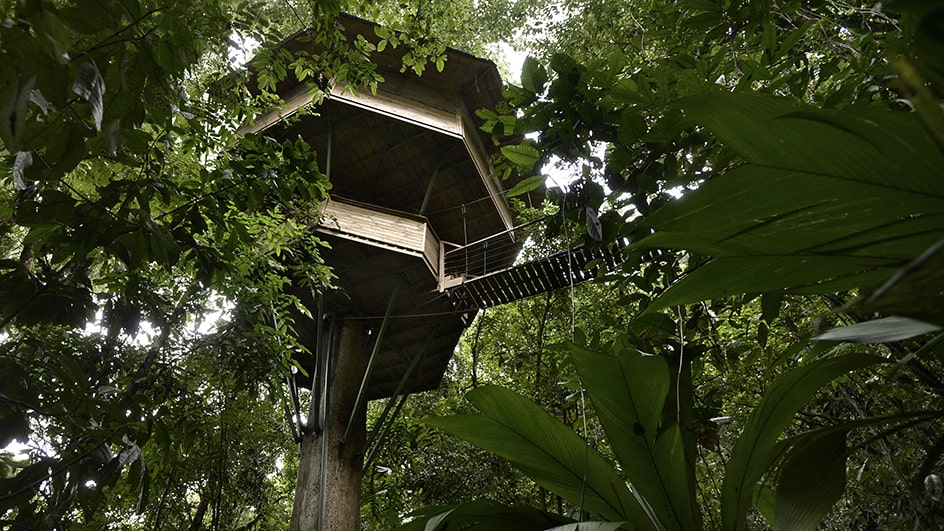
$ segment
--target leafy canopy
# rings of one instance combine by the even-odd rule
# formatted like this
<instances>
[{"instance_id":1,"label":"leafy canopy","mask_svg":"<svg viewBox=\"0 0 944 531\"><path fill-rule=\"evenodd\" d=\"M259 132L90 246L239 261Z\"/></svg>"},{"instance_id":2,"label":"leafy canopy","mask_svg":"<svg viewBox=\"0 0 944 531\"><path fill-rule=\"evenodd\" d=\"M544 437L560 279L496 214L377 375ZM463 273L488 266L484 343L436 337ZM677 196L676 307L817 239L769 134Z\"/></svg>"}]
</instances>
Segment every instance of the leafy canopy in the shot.
<instances>
[{"instance_id":1,"label":"leafy canopy","mask_svg":"<svg viewBox=\"0 0 944 531\"><path fill-rule=\"evenodd\" d=\"M623 528L699 529L702 517L715 518L712 500L699 494L703 481L721 482L717 527L735 530L756 519L752 505L777 529L806 529L820 524L845 493L846 468L854 449L874 444L887 448L885 438L924 423L931 430L941 415L939 378L924 363L939 367L939 340L923 334L940 331L941 276L934 272L940 255L944 142L939 58L929 51L944 44L934 30L943 12L927 4L900 2L890 9L849 4L756 1L676 3L563 3L569 16L551 22L552 36L568 53L546 46L543 61L526 60L520 86L507 88L508 99L521 113L482 115L508 160L509 171L556 159L583 164L583 174L554 198L567 222L588 226L585 241L631 239L621 280L640 289L631 302L635 318L611 345L577 339L567 348L617 465L611 465L634 493L644 514L602 510L592 481L607 477L595 457L559 473L574 453L596 455L591 446L542 416L541 425L502 423L512 409L522 416L534 406L525 398L487 387L469 393L479 415L429 420L434 425L506 457L535 481L578 507L577 518L622 521ZM763 388L714 469L699 451L698 386L721 376L701 358L716 349L730 361L741 353L735 342L718 348L720 314L738 314L761 296L752 350L766 349L773 325L793 301L823 299L834 305L831 320L865 321L876 312L887 318L819 334L818 339L866 342L914 340L858 350L807 341L813 333L799 331L756 371L779 376ZM823 423L804 430L795 417L827 384L847 394L845 381L864 368L882 364L894 356L913 373L909 407L897 415L868 417L854 399L856 421L830 416ZM919 501L921 475L897 483L908 495L915 525L934 525L940 511ZM918 474L927 474L942 455L937 449L926 453ZM453 520L445 512L429 526L476 521L466 513ZM893 392L888 384L870 390L876 401ZM655 324L663 332L661 345L647 336ZM878 426L883 430L872 439L855 431ZM533 444L504 446L499 441L513 437ZM579 479L567 485L551 482L548 477ZM899 466L886 449L886 467ZM619 20L615 32L604 27Z\"/></svg>"}]
</instances>

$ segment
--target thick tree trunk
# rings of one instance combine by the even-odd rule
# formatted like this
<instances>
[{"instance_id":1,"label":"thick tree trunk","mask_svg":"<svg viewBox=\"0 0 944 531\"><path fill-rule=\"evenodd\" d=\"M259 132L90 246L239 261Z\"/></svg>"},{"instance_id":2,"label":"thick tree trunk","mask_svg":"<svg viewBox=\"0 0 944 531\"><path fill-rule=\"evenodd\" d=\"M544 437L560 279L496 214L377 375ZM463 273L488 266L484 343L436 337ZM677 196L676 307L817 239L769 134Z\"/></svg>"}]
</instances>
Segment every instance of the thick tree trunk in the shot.
<instances>
[{"instance_id":1,"label":"thick tree trunk","mask_svg":"<svg viewBox=\"0 0 944 531\"><path fill-rule=\"evenodd\" d=\"M327 418L323 420L321 433L307 433L303 435L300 450L300 461L290 531L349 531L359 529L360 490L362 475L363 451L366 440L366 402L362 405L353 417L347 441L341 444L354 408L359 387L367 366L370 348L367 331L361 320L338 320L331 323L325 344L328 348L327 389L322 396L327 398ZM321 414L323 405L312 402L309 414L309 425L313 426Z\"/></svg>"}]
</instances>

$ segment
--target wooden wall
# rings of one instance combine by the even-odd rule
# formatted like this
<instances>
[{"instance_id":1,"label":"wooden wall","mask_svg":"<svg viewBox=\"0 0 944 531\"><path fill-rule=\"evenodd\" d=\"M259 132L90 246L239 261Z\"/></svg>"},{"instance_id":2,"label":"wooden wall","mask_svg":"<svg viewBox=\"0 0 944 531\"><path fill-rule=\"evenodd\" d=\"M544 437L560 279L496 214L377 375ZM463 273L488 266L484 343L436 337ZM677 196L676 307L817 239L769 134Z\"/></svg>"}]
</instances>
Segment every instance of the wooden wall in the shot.
<instances>
[{"instance_id":1,"label":"wooden wall","mask_svg":"<svg viewBox=\"0 0 944 531\"><path fill-rule=\"evenodd\" d=\"M434 278L438 278L440 244L425 218L410 214L361 203L333 196L324 206L323 219L318 230L344 238L381 248L423 258Z\"/></svg>"}]
</instances>

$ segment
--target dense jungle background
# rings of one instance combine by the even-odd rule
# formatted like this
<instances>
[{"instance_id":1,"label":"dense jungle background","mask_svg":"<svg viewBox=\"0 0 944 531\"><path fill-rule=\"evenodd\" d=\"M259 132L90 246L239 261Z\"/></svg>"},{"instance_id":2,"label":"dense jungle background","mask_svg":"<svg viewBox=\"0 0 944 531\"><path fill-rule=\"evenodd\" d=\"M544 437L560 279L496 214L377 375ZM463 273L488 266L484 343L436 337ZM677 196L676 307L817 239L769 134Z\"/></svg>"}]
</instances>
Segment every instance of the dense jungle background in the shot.
<instances>
[{"instance_id":1,"label":"dense jungle background","mask_svg":"<svg viewBox=\"0 0 944 531\"><path fill-rule=\"evenodd\" d=\"M382 81L370 59L377 47L402 46L404 71L431 76L446 65L446 46L495 60L505 76L507 104L477 112L502 153L495 171L529 175L510 195L548 184L546 205L516 203L521 220L548 217L530 236L521 259L580 244L620 247L623 263L597 281L481 312L463 338L440 389L408 398L362 483L364 529L577 529L784 529L935 529L944 527L942 463L944 399L944 9L935 1L777 0L430 0L362 3L343 0L0 0L0 499L0 527L14 529L286 529L292 506L298 452L284 413L292 400L285 384L300 346L292 323L300 302L285 286L301 277L313 293L330 288L333 277L312 229L330 185L306 143L237 134L238 126L277 103L276 83L294 77L318 93L329 78L369 90ZM343 11L375 21L387 28L354 43L340 41L336 18ZM302 29L327 52L292 54L276 45ZM385 406L371 403L369 423Z\"/></svg>"}]
</instances>

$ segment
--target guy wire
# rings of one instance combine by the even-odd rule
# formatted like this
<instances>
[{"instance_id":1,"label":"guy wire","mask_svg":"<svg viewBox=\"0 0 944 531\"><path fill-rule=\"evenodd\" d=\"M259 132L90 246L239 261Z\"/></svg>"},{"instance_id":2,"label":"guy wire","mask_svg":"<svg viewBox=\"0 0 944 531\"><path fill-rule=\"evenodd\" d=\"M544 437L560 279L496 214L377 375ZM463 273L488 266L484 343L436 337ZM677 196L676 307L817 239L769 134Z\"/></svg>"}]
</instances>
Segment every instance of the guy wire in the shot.
<instances>
[{"instance_id":1,"label":"guy wire","mask_svg":"<svg viewBox=\"0 0 944 531\"><path fill-rule=\"evenodd\" d=\"M575 288L572 259L572 245L566 216L567 188L560 186L565 191L561 209L562 220L567 248L567 262L571 309L571 342L575 342L576 336L575 331L576 309ZM590 443L586 417L586 403L583 383L578 373L578 379L582 424L585 442L584 468L579 507L579 513L581 518L584 511L585 499L588 477Z\"/></svg>"}]
</instances>

